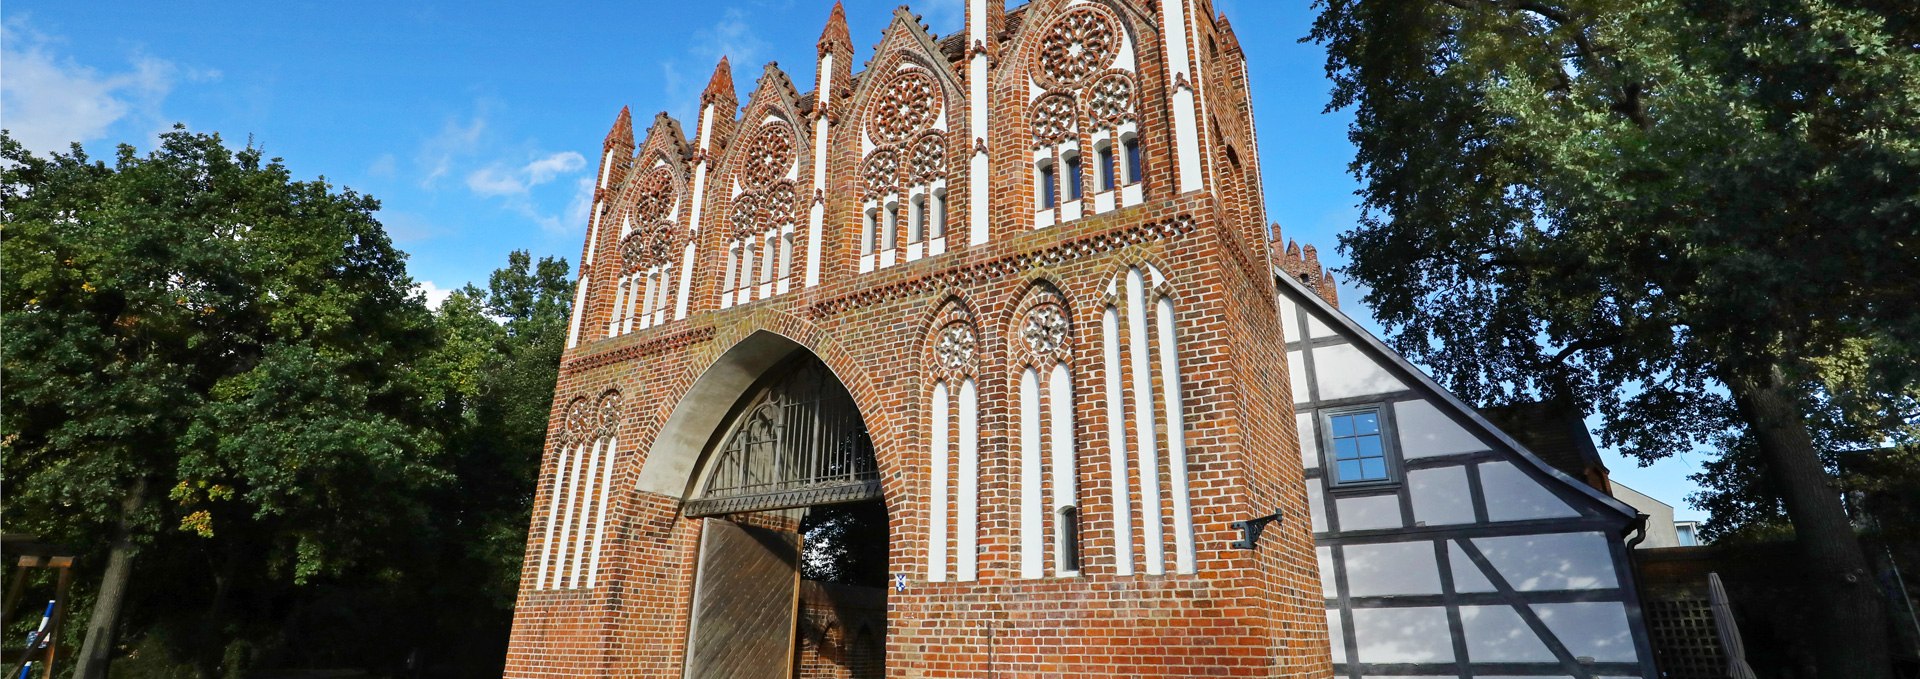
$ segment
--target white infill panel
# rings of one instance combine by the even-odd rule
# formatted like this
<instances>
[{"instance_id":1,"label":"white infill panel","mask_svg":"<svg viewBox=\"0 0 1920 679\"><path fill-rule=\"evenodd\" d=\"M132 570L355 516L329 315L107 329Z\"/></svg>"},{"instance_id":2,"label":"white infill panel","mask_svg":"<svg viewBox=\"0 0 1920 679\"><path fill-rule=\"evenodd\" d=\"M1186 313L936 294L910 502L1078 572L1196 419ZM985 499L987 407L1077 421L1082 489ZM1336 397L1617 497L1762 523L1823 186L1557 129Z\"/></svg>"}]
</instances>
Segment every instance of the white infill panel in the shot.
<instances>
[{"instance_id":1,"label":"white infill panel","mask_svg":"<svg viewBox=\"0 0 1920 679\"><path fill-rule=\"evenodd\" d=\"M962 581L972 581L977 577L978 501L979 476L978 441L979 416L976 384L968 377L962 382L959 399L959 480L958 484L959 508L956 579Z\"/></svg>"},{"instance_id":2,"label":"white infill panel","mask_svg":"<svg viewBox=\"0 0 1920 679\"><path fill-rule=\"evenodd\" d=\"M1309 504L1311 527L1314 533L1325 533L1328 529L1327 513L1323 489L1317 480L1309 480L1306 486Z\"/></svg>"},{"instance_id":3,"label":"white infill panel","mask_svg":"<svg viewBox=\"0 0 1920 679\"><path fill-rule=\"evenodd\" d=\"M1020 575L1024 578L1039 578L1044 576L1043 557L1043 537L1044 517L1042 512L1041 429L1040 397L1037 377L1032 369L1025 369L1021 375L1019 396L1020 486L1018 497L1018 522Z\"/></svg>"},{"instance_id":4,"label":"white infill panel","mask_svg":"<svg viewBox=\"0 0 1920 679\"><path fill-rule=\"evenodd\" d=\"M1599 532L1587 532L1474 538L1472 542L1502 577L1517 591L1535 591L1605 589L1618 587L1608 539Z\"/></svg>"},{"instance_id":5,"label":"white infill panel","mask_svg":"<svg viewBox=\"0 0 1920 679\"><path fill-rule=\"evenodd\" d=\"M1501 605L1497 606L1463 606L1459 609L1469 657L1476 662L1554 662L1556 658L1546 645L1532 630L1512 607Z\"/></svg>"},{"instance_id":6,"label":"white infill panel","mask_svg":"<svg viewBox=\"0 0 1920 679\"><path fill-rule=\"evenodd\" d=\"M597 440L589 455L582 477L582 485L578 498L583 507L581 512L573 546L572 567L569 580L577 588L584 583L583 573L589 541L589 527L595 523L594 513L599 509L594 501L599 464L603 450L602 441Z\"/></svg>"},{"instance_id":7,"label":"white infill panel","mask_svg":"<svg viewBox=\"0 0 1920 679\"><path fill-rule=\"evenodd\" d=\"M1292 395L1294 403L1305 403L1311 401L1311 393L1309 389L1307 368L1303 351L1288 351L1287 356L1287 367Z\"/></svg>"},{"instance_id":8,"label":"white infill panel","mask_svg":"<svg viewBox=\"0 0 1920 679\"><path fill-rule=\"evenodd\" d=\"M1105 378L1105 402L1108 430L1110 500L1114 514L1116 574L1124 576L1133 574L1133 547L1132 512L1130 495L1129 456L1125 433L1125 409L1121 374L1120 343L1117 312L1113 306L1107 306L1102 316L1102 344Z\"/></svg>"},{"instance_id":9,"label":"white infill panel","mask_svg":"<svg viewBox=\"0 0 1920 679\"><path fill-rule=\"evenodd\" d=\"M535 582L536 588L548 588L552 586L548 578L549 570L555 551L555 538L556 528L561 519L561 498L564 493L564 481L569 461L570 448L562 446L559 451L559 457L555 465L553 481L550 492L550 506L546 516L546 524L539 566Z\"/></svg>"},{"instance_id":10,"label":"white infill panel","mask_svg":"<svg viewBox=\"0 0 1920 679\"><path fill-rule=\"evenodd\" d=\"M1174 307L1170 298L1162 297L1157 304L1156 312L1159 368L1162 389L1161 400L1166 424L1167 448L1175 548L1176 572L1183 574L1195 573L1196 563L1188 473L1184 436L1185 428L1180 373L1178 367Z\"/></svg>"},{"instance_id":11,"label":"white infill panel","mask_svg":"<svg viewBox=\"0 0 1920 679\"><path fill-rule=\"evenodd\" d=\"M1296 423L1302 464L1305 469L1314 469L1319 467L1319 454L1316 423L1316 416L1310 412L1296 414Z\"/></svg>"},{"instance_id":12,"label":"white infill panel","mask_svg":"<svg viewBox=\"0 0 1920 679\"><path fill-rule=\"evenodd\" d=\"M1536 480L1505 460L1479 464L1479 469L1489 519L1495 522L1579 516L1577 512Z\"/></svg>"},{"instance_id":13,"label":"white infill panel","mask_svg":"<svg viewBox=\"0 0 1920 679\"><path fill-rule=\"evenodd\" d=\"M557 564L554 573L554 588L562 587L569 584L566 578L567 572L567 546L571 541L571 531L576 519L580 503L580 493L579 484L581 473L582 461L586 454L586 445L581 445L575 452L569 469L565 488L564 511L561 528L561 534L557 542L556 557Z\"/></svg>"},{"instance_id":14,"label":"white infill panel","mask_svg":"<svg viewBox=\"0 0 1920 679\"><path fill-rule=\"evenodd\" d=\"M599 511L591 548L591 560L587 577L587 587L596 586L604 536L610 510L609 498L610 494L609 490L613 480L617 448L617 437L609 440L604 456L604 461L598 500Z\"/></svg>"},{"instance_id":15,"label":"white infill panel","mask_svg":"<svg viewBox=\"0 0 1920 679\"><path fill-rule=\"evenodd\" d=\"M1424 663L1453 662L1455 658L1446 607L1421 607L1417 608L1359 608L1351 611L1359 663Z\"/></svg>"},{"instance_id":16,"label":"white infill panel","mask_svg":"<svg viewBox=\"0 0 1920 679\"><path fill-rule=\"evenodd\" d=\"M1314 376L1318 383L1320 399L1331 400L1372 396L1402 391L1406 389L1404 384L1352 344L1337 344L1314 348ZM1295 394L1296 401L1301 395Z\"/></svg>"},{"instance_id":17,"label":"white infill panel","mask_svg":"<svg viewBox=\"0 0 1920 679\"><path fill-rule=\"evenodd\" d=\"M1065 529L1063 511L1078 506L1077 471L1073 414L1077 405L1072 397L1070 373L1064 364L1056 364L1051 368L1046 396L1048 400L1050 459L1048 486L1052 495L1052 514L1061 526L1056 532L1054 551L1057 575L1069 574L1072 569L1067 558L1069 552L1067 540L1074 535Z\"/></svg>"},{"instance_id":18,"label":"white infill panel","mask_svg":"<svg viewBox=\"0 0 1920 679\"><path fill-rule=\"evenodd\" d=\"M1338 497L1335 501L1341 531L1371 530L1403 527L1398 497L1392 494L1349 497Z\"/></svg>"},{"instance_id":19,"label":"white infill panel","mask_svg":"<svg viewBox=\"0 0 1920 679\"><path fill-rule=\"evenodd\" d=\"M1333 547L1321 546L1316 548L1316 557L1318 564L1321 583L1324 597L1330 599L1337 597L1336 565L1333 558Z\"/></svg>"},{"instance_id":20,"label":"white infill panel","mask_svg":"<svg viewBox=\"0 0 1920 679\"><path fill-rule=\"evenodd\" d=\"M1300 341L1301 335L1296 305L1286 293L1279 293L1277 297L1277 305L1279 309L1281 324L1285 341L1290 342Z\"/></svg>"},{"instance_id":21,"label":"white infill panel","mask_svg":"<svg viewBox=\"0 0 1920 679\"><path fill-rule=\"evenodd\" d=\"M928 544L926 568L927 582L945 582L948 566L947 548L949 509L949 448L951 420L950 405L947 383L943 380L935 384L932 395L929 416L932 427L930 435L930 465Z\"/></svg>"},{"instance_id":22,"label":"white infill panel","mask_svg":"<svg viewBox=\"0 0 1920 679\"><path fill-rule=\"evenodd\" d=\"M1482 571L1457 544L1449 541L1447 545L1449 562L1454 581L1455 591L1461 593L1485 593L1497 591Z\"/></svg>"},{"instance_id":23,"label":"white infill panel","mask_svg":"<svg viewBox=\"0 0 1920 679\"><path fill-rule=\"evenodd\" d=\"M1433 543L1425 540L1416 542L1348 545L1343 548L1345 568L1350 596L1430 595L1442 593L1441 582Z\"/></svg>"},{"instance_id":24,"label":"white infill panel","mask_svg":"<svg viewBox=\"0 0 1920 679\"><path fill-rule=\"evenodd\" d=\"M1462 466L1410 470L1407 474L1407 483L1416 523L1429 526L1451 525L1474 523L1475 517L1466 468Z\"/></svg>"},{"instance_id":25,"label":"white infill panel","mask_svg":"<svg viewBox=\"0 0 1920 679\"><path fill-rule=\"evenodd\" d=\"M1130 360L1132 416L1136 447L1139 452L1139 470L1142 501L1142 522L1147 574L1162 575L1165 570L1164 518L1165 514L1160 491L1157 446L1158 433L1152 408L1153 392L1150 373L1143 277L1139 269L1130 269L1126 279L1128 350Z\"/></svg>"},{"instance_id":26,"label":"white infill panel","mask_svg":"<svg viewBox=\"0 0 1920 679\"><path fill-rule=\"evenodd\" d=\"M1637 662L1638 658L1624 606L1621 602L1579 602L1577 603L1533 604L1532 608L1546 626L1567 648L1575 657L1590 657L1600 662Z\"/></svg>"},{"instance_id":27,"label":"white infill panel","mask_svg":"<svg viewBox=\"0 0 1920 679\"><path fill-rule=\"evenodd\" d=\"M1327 623L1333 663L1343 664L1348 662L1343 620L1341 610L1337 608L1330 608L1327 612Z\"/></svg>"},{"instance_id":28,"label":"white infill panel","mask_svg":"<svg viewBox=\"0 0 1920 679\"><path fill-rule=\"evenodd\" d=\"M1425 400L1399 401L1394 406L1402 456L1411 459L1482 451L1490 449L1486 444L1453 421L1431 402Z\"/></svg>"}]
</instances>

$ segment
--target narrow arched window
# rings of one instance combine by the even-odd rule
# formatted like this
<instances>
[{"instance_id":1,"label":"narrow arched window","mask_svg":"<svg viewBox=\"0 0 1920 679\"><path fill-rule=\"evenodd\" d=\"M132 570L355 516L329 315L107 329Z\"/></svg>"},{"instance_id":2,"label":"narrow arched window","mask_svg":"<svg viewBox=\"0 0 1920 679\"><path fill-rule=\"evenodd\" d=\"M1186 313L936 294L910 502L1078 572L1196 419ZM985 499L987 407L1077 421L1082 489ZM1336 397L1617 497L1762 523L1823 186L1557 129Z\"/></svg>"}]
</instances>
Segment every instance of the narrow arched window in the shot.
<instances>
[{"instance_id":1,"label":"narrow arched window","mask_svg":"<svg viewBox=\"0 0 1920 679\"><path fill-rule=\"evenodd\" d=\"M1078 200L1082 198L1083 184L1083 173L1082 160L1080 154L1076 152L1072 152L1065 155L1067 190L1068 200Z\"/></svg>"},{"instance_id":2,"label":"narrow arched window","mask_svg":"<svg viewBox=\"0 0 1920 679\"><path fill-rule=\"evenodd\" d=\"M1142 180L1144 174L1140 144L1137 136L1129 135L1123 141L1123 145L1127 167L1129 184L1138 183Z\"/></svg>"},{"instance_id":3,"label":"narrow arched window","mask_svg":"<svg viewBox=\"0 0 1920 679\"><path fill-rule=\"evenodd\" d=\"M932 238L942 238L946 235L947 217L947 210L946 191L942 189L934 192L932 199L933 206L932 211L933 218L932 233Z\"/></svg>"},{"instance_id":4,"label":"narrow arched window","mask_svg":"<svg viewBox=\"0 0 1920 679\"><path fill-rule=\"evenodd\" d=\"M1096 159L1100 180L1099 187L1101 191L1109 191L1115 188L1116 174L1115 159L1111 142L1103 142L1096 148Z\"/></svg>"},{"instance_id":5,"label":"narrow arched window","mask_svg":"<svg viewBox=\"0 0 1920 679\"><path fill-rule=\"evenodd\" d=\"M1052 161L1042 161L1038 166L1039 184L1038 189L1041 208L1055 208L1058 203L1056 172Z\"/></svg>"}]
</instances>

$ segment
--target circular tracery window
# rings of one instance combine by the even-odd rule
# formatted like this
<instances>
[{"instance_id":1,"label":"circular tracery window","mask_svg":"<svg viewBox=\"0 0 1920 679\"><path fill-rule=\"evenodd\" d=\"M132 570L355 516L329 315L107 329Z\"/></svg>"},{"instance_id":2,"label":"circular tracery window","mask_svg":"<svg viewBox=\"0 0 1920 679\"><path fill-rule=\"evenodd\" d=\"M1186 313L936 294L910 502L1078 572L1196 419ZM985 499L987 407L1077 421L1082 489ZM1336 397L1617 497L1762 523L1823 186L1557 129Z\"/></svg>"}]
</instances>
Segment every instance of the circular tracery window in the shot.
<instances>
[{"instance_id":1,"label":"circular tracery window","mask_svg":"<svg viewBox=\"0 0 1920 679\"><path fill-rule=\"evenodd\" d=\"M791 128L784 123L776 122L764 125L750 147L743 174L746 184L755 187L763 186L785 175L792 166L794 159L794 142Z\"/></svg>"},{"instance_id":2,"label":"circular tracery window","mask_svg":"<svg viewBox=\"0 0 1920 679\"><path fill-rule=\"evenodd\" d=\"M1121 42L1121 32L1116 20L1105 10L1095 6L1083 5L1071 10L1052 24L1042 38L1037 72L1044 84L1053 87L1069 87L1078 85L1114 64Z\"/></svg>"},{"instance_id":3,"label":"circular tracery window","mask_svg":"<svg viewBox=\"0 0 1920 679\"><path fill-rule=\"evenodd\" d=\"M634 218L642 224L649 224L664 220L672 208L674 202L673 189L670 171L665 166L657 166L640 177L635 192Z\"/></svg>"},{"instance_id":4,"label":"circular tracery window","mask_svg":"<svg viewBox=\"0 0 1920 679\"><path fill-rule=\"evenodd\" d=\"M941 98L936 84L928 74L918 69L909 69L897 73L889 82L875 103L868 131L877 141L888 144L897 143L930 126L936 121L941 109Z\"/></svg>"}]
</instances>

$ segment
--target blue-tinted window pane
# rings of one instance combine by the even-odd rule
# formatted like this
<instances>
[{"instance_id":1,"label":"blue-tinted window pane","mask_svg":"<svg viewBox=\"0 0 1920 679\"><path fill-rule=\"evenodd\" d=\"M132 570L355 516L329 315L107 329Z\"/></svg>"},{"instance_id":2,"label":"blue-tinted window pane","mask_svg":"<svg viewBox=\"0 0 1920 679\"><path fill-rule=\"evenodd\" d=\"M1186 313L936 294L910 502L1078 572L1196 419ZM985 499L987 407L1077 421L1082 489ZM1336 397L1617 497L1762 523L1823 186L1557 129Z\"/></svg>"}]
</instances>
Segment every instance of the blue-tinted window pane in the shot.
<instances>
[{"instance_id":1,"label":"blue-tinted window pane","mask_svg":"<svg viewBox=\"0 0 1920 679\"><path fill-rule=\"evenodd\" d=\"M1353 459L1360 457L1360 449L1355 439L1334 439L1334 448L1336 459L1342 460Z\"/></svg>"},{"instance_id":2,"label":"blue-tinted window pane","mask_svg":"<svg viewBox=\"0 0 1920 679\"><path fill-rule=\"evenodd\" d=\"M1079 155L1074 155L1067 160L1068 174L1068 194L1070 199L1077 200L1082 197L1082 165Z\"/></svg>"},{"instance_id":3,"label":"blue-tinted window pane","mask_svg":"<svg viewBox=\"0 0 1920 679\"><path fill-rule=\"evenodd\" d=\"M1361 434L1374 434L1378 433L1378 415L1371 412L1354 416L1356 433Z\"/></svg>"},{"instance_id":4,"label":"blue-tinted window pane","mask_svg":"<svg viewBox=\"0 0 1920 679\"><path fill-rule=\"evenodd\" d=\"M1382 480L1387 478L1385 462L1384 458L1369 458L1360 461L1362 468L1362 478L1365 480Z\"/></svg>"},{"instance_id":5,"label":"blue-tinted window pane","mask_svg":"<svg viewBox=\"0 0 1920 679\"><path fill-rule=\"evenodd\" d=\"M1347 481L1362 480L1361 463L1358 461L1342 461L1338 463L1339 476L1341 481Z\"/></svg>"},{"instance_id":6,"label":"blue-tinted window pane","mask_svg":"<svg viewBox=\"0 0 1920 679\"><path fill-rule=\"evenodd\" d=\"M1343 415L1341 416L1336 416L1332 418L1332 432L1334 437L1348 437L1354 434L1353 420L1352 416Z\"/></svg>"},{"instance_id":7,"label":"blue-tinted window pane","mask_svg":"<svg viewBox=\"0 0 1920 679\"><path fill-rule=\"evenodd\" d=\"M1141 150L1137 139L1129 139L1124 142L1124 149L1127 159L1129 183L1137 183L1141 181L1143 174Z\"/></svg>"},{"instance_id":8,"label":"blue-tinted window pane","mask_svg":"<svg viewBox=\"0 0 1920 679\"><path fill-rule=\"evenodd\" d=\"M1384 455L1379 437L1376 435L1370 435L1351 439L1358 445L1358 456L1363 457L1382 457Z\"/></svg>"}]
</instances>

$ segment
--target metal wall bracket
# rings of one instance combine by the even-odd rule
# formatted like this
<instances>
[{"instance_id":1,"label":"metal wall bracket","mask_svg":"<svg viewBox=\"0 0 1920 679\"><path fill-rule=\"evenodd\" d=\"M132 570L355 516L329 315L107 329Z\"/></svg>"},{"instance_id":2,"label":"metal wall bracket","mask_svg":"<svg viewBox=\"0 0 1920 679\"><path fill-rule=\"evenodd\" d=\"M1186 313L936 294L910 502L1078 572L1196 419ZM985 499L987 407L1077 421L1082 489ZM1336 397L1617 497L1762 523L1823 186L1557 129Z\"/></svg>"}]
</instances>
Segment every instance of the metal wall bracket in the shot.
<instances>
[{"instance_id":1,"label":"metal wall bracket","mask_svg":"<svg viewBox=\"0 0 1920 679\"><path fill-rule=\"evenodd\" d=\"M1265 516L1231 523L1231 528L1242 533L1242 539L1234 541L1231 546L1237 549L1255 549L1259 537L1269 522L1283 522L1283 516L1281 510L1277 510L1272 514Z\"/></svg>"}]
</instances>

